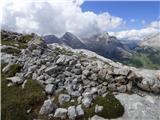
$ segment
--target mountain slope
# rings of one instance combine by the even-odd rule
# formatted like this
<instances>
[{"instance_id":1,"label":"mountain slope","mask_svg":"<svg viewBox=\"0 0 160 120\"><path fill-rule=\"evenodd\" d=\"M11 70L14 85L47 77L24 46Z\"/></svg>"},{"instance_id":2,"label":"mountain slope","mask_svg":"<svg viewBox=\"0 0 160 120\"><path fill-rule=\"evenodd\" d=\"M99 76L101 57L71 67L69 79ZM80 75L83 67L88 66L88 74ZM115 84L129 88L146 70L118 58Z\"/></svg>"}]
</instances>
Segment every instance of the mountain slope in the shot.
<instances>
[{"instance_id":1,"label":"mountain slope","mask_svg":"<svg viewBox=\"0 0 160 120\"><path fill-rule=\"evenodd\" d=\"M3 34L2 40L7 40L11 43L8 45L4 44L0 45L2 49L13 48L17 49L21 52L15 55L6 51L2 51L1 59L5 59L2 62L2 77L3 75L2 83L3 87L2 92L2 119L26 120L31 119L43 119L47 120L70 119L89 119L95 115L101 116L105 119L111 119L118 118L119 120L139 118L151 118L155 120L158 120L159 115L157 110L160 100L158 96L160 92L160 70L153 70L139 69L121 64L98 55L97 54L87 50L77 50L70 48L64 47L60 44L54 44L49 46L44 42L42 38L34 34L31 39L27 39L26 48L21 49L11 41L16 41L19 45L22 41L17 41L17 37L22 37L24 36L16 33L7 33L7 35ZM144 111L145 114L137 114L137 111ZM7 55L13 55L10 57L6 58ZM137 104L141 106L140 110ZM132 93L131 95L127 93Z\"/></svg>"},{"instance_id":2,"label":"mountain slope","mask_svg":"<svg viewBox=\"0 0 160 120\"><path fill-rule=\"evenodd\" d=\"M145 47L146 46L158 49L160 49L160 33L157 34L149 37L150 38L145 38L140 44L140 46Z\"/></svg>"},{"instance_id":3,"label":"mountain slope","mask_svg":"<svg viewBox=\"0 0 160 120\"><path fill-rule=\"evenodd\" d=\"M71 33L69 32L67 32L60 38L62 42L71 47L77 49L82 48L86 48L85 44L82 43L81 40Z\"/></svg>"},{"instance_id":4,"label":"mountain slope","mask_svg":"<svg viewBox=\"0 0 160 120\"><path fill-rule=\"evenodd\" d=\"M42 38L44 38L46 43L48 44L55 43L61 43L61 40L57 37L54 35L47 35Z\"/></svg>"}]
</instances>

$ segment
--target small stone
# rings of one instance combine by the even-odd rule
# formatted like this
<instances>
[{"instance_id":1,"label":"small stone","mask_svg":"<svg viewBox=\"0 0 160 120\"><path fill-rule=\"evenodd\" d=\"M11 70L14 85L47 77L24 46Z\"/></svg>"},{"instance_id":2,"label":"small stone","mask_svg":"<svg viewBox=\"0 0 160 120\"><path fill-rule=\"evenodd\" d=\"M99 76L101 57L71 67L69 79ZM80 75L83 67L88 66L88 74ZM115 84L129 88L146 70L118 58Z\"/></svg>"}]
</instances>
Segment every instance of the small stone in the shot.
<instances>
[{"instance_id":1,"label":"small stone","mask_svg":"<svg viewBox=\"0 0 160 120\"><path fill-rule=\"evenodd\" d=\"M56 71L57 73L57 66L55 65L50 67L49 67L45 69L45 72L49 75L55 74Z\"/></svg>"},{"instance_id":2,"label":"small stone","mask_svg":"<svg viewBox=\"0 0 160 120\"><path fill-rule=\"evenodd\" d=\"M82 97L83 96L79 96L77 99L79 105L81 103Z\"/></svg>"},{"instance_id":3,"label":"small stone","mask_svg":"<svg viewBox=\"0 0 160 120\"><path fill-rule=\"evenodd\" d=\"M68 109L68 115L69 119L74 120L75 120L75 119L77 116L77 114L75 106L70 106Z\"/></svg>"},{"instance_id":4,"label":"small stone","mask_svg":"<svg viewBox=\"0 0 160 120\"><path fill-rule=\"evenodd\" d=\"M82 69L72 69L72 70L76 75L80 75L82 71L80 70Z\"/></svg>"},{"instance_id":5,"label":"small stone","mask_svg":"<svg viewBox=\"0 0 160 120\"><path fill-rule=\"evenodd\" d=\"M12 77L6 78L6 79L11 81L12 83L17 84L22 84L24 80L17 76Z\"/></svg>"},{"instance_id":6,"label":"small stone","mask_svg":"<svg viewBox=\"0 0 160 120\"><path fill-rule=\"evenodd\" d=\"M71 98L69 95L65 94L60 94L58 98L58 100L61 105L65 102L69 102Z\"/></svg>"},{"instance_id":7,"label":"small stone","mask_svg":"<svg viewBox=\"0 0 160 120\"><path fill-rule=\"evenodd\" d=\"M78 105L76 108L77 114L79 116L83 116L84 114L84 112L81 106L82 105Z\"/></svg>"},{"instance_id":8,"label":"small stone","mask_svg":"<svg viewBox=\"0 0 160 120\"><path fill-rule=\"evenodd\" d=\"M129 93L132 89L132 81L129 81L127 85L126 86L127 91L129 91Z\"/></svg>"},{"instance_id":9,"label":"small stone","mask_svg":"<svg viewBox=\"0 0 160 120\"><path fill-rule=\"evenodd\" d=\"M46 84L45 91L47 94L52 94L55 89L55 86L52 84L48 84L47 86Z\"/></svg>"},{"instance_id":10,"label":"small stone","mask_svg":"<svg viewBox=\"0 0 160 120\"><path fill-rule=\"evenodd\" d=\"M91 74L90 79L96 81L97 79L97 75L95 74Z\"/></svg>"},{"instance_id":11,"label":"small stone","mask_svg":"<svg viewBox=\"0 0 160 120\"><path fill-rule=\"evenodd\" d=\"M109 90L114 91L117 89L115 84L109 84L108 87Z\"/></svg>"},{"instance_id":12,"label":"small stone","mask_svg":"<svg viewBox=\"0 0 160 120\"><path fill-rule=\"evenodd\" d=\"M90 72L89 70L84 70L82 73L83 75L88 76Z\"/></svg>"},{"instance_id":13,"label":"small stone","mask_svg":"<svg viewBox=\"0 0 160 120\"><path fill-rule=\"evenodd\" d=\"M95 109L95 113L101 112L103 110L103 106L100 106L96 104Z\"/></svg>"},{"instance_id":14,"label":"small stone","mask_svg":"<svg viewBox=\"0 0 160 120\"><path fill-rule=\"evenodd\" d=\"M127 91L126 85L122 85L118 87L117 86L117 90L122 93L126 92L126 89Z\"/></svg>"},{"instance_id":15,"label":"small stone","mask_svg":"<svg viewBox=\"0 0 160 120\"><path fill-rule=\"evenodd\" d=\"M55 112L54 117L58 118L65 119L67 115L67 109L63 108L57 108Z\"/></svg>"},{"instance_id":16,"label":"small stone","mask_svg":"<svg viewBox=\"0 0 160 120\"><path fill-rule=\"evenodd\" d=\"M57 106L53 103L51 99L47 99L49 100L45 100L39 112L39 114L43 115L46 114L44 115L49 114L52 112L56 110Z\"/></svg>"},{"instance_id":17,"label":"small stone","mask_svg":"<svg viewBox=\"0 0 160 120\"><path fill-rule=\"evenodd\" d=\"M92 87L91 90L91 94L95 94L97 91L98 93L98 91L97 87Z\"/></svg>"},{"instance_id":18,"label":"small stone","mask_svg":"<svg viewBox=\"0 0 160 120\"><path fill-rule=\"evenodd\" d=\"M82 100L82 104L87 108L90 107L92 100L92 99L88 97L84 97Z\"/></svg>"}]
</instances>

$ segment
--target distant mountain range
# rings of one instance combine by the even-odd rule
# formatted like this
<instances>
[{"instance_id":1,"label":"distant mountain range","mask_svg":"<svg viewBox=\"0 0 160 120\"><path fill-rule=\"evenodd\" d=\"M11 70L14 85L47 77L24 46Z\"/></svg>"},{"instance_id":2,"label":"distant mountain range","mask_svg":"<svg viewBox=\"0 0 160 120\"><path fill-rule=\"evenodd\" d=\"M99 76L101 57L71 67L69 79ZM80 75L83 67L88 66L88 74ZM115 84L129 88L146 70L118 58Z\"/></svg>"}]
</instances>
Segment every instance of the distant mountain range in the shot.
<instances>
[{"instance_id":1,"label":"distant mountain range","mask_svg":"<svg viewBox=\"0 0 160 120\"><path fill-rule=\"evenodd\" d=\"M107 58L109 58L115 61L124 63L125 64L137 67L141 67L153 69L160 69L160 62L158 62L160 59L160 43L160 34L158 34L148 37L143 40L118 40L115 36L111 36L107 33L103 33L84 38L80 38L69 32L66 32L63 36L59 38L54 35L50 35L44 36L44 40L49 44L55 43L64 44L72 48L77 49L85 49L90 50L94 52Z\"/></svg>"},{"instance_id":2,"label":"distant mountain range","mask_svg":"<svg viewBox=\"0 0 160 120\"><path fill-rule=\"evenodd\" d=\"M152 47L158 49L160 49L160 33L157 34L146 38L144 38L146 39L142 41L140 45L143 47L144 46Z\"/></svg>"}]
</instances>

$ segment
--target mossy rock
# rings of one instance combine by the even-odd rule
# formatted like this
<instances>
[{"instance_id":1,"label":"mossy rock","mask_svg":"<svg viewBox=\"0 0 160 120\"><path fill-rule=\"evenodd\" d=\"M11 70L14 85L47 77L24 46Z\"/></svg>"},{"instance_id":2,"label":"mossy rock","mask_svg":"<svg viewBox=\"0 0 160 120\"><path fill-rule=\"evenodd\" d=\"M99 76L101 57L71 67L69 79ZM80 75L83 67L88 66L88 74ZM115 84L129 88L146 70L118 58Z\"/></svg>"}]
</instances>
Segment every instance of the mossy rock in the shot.
<instances>
[{"instance_id":1,"label":"mossy rock","mask_svg":"<svg viewBox=\"0 0 160 120\"><path fill-rule=\"evenodd\" d=\"M110 92L105 98L101 97L97 97L95 101L95 104L97 104L101 106L103 106L103 108L102 112L98 113L97 115L101 116L105 118L110 118L108 119L113 118L117 118L123 115L124 111L124 108L119 101L119 100L114 97L114 94L113 96Z\"/></svg>"},{"instance_id":2,"label":"mossy rock","mask_svg":"<svg viewBox=\"0 0 160 120\"><path fill-rule=\"evenodd\" d=\"M19 55L20 53L22 51L16 48L7 47L9 48L5 48L0 51L2 52L6 52L4 53L15 55Z\"/></svg>"},{"instance_id":3,"label":"mossy rock","mask_svg":"<svg viewBox=\"0 0 160 120\"><path fill-rule=\"evenodd\" d=\"M121 104L118 99L116 99L114 95L112 93L108 93L106 97L97 96L95 100L94 101L93 105L89 108L87 108L83 107L83 108L85 112L85 118L93 117L95 114L107 119L116 118L121 117L122 116L124 112L124 108ZM99 106L103 106L103 110L101 112L97 113L95 113L95 107L97 103Z\"/></svg>"},{"instance_id":4,"label":"mossy rock","mask_svg":"<svg viewBox=\"0 0 160 120\"><path fill-rule=\"evenodd\" d=\"M9 70L6 74L5 72L6 76L10 77L14 76L18 71L19 73L22 67L23 66L18 64L14 64L12 65L11 65Z\"/></svg>"}]
</instances>

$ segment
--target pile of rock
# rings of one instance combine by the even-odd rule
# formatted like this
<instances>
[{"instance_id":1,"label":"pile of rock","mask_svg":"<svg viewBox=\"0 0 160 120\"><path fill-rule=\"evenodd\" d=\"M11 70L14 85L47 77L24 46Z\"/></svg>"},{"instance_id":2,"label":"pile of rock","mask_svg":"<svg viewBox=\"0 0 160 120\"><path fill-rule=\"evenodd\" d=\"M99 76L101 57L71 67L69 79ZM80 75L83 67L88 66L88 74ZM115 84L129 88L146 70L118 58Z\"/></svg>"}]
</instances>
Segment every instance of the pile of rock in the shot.
<instances>
[{"instance_id":1,"label":"pile of rock","mask_svg":"<svg viewBox=\"0 0 160 120\"><path fill-rule=\"evenodd\" d=\"M50 114L52 113L54 117L59 117L63 119L67 117L74 120L78 116L83 116L84 112L81 106L81 103L85 107L90 107L94 99L98 96L105 96L108 90L115 92L120 92L124 93L127 92L131 92L133 87L136 87L136 85L144 90L150 91L156 93L160 93L160 81L155 78L157 77L148 76L148 80L145 76L147 74L142 74L144 70L141 70L142 73L138 72L138 70L132 69L129 67L121 67L123 66L116 67L111 63L106 63L101 60L97 59L97 60L86 57L84 57L79 54L67 55L67 49L65 55L55 49L50 48L44 43L42 39L36 36L33 40L28 43L28 48L22 50L21 54L14 60L10 60L15 64L19 64L23 66L20 73L16 73L16 77L8 78L12 83L17 84L22 84L25 88L25 82L29 79L37 80L44 88L45 93L50 96L57 93L61 91L65 91L68 93L59 95L59 103L62 104L71 100L71 97L77 97L78 105L76 106L71 106L67 108L60 108L50 99L46 100L43 105L40 111L40 114ZM96 105L95 112L97 113L103 109L103 106ZM2 70L5 71L11 63L10 61L6 67Z\"/></svg>"}]
</instances>

